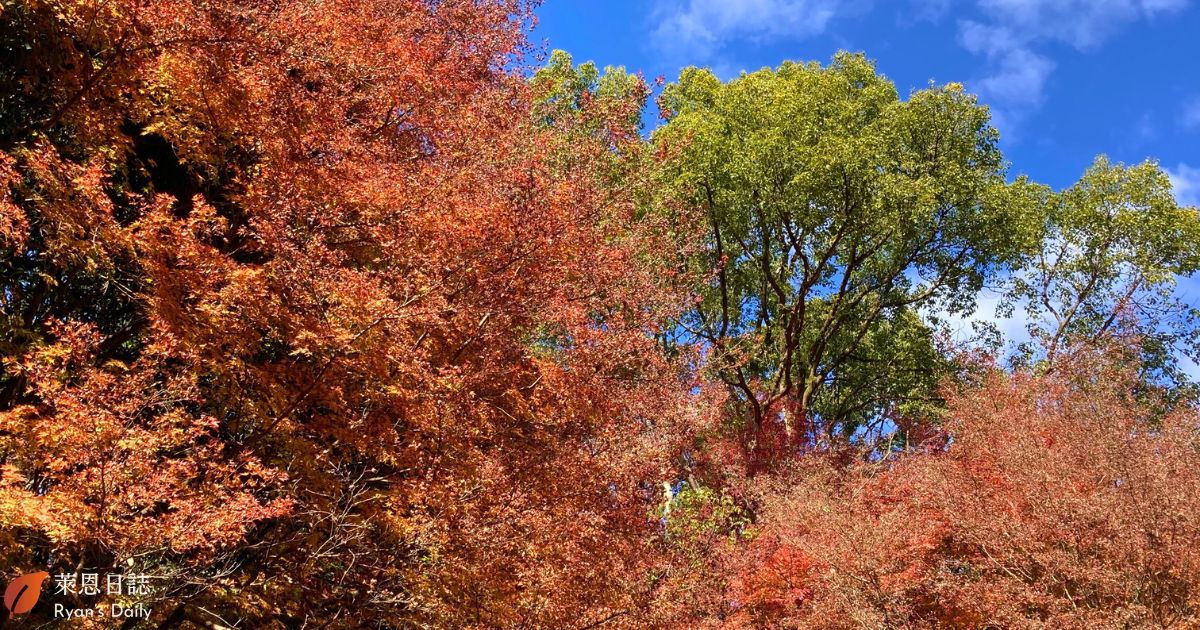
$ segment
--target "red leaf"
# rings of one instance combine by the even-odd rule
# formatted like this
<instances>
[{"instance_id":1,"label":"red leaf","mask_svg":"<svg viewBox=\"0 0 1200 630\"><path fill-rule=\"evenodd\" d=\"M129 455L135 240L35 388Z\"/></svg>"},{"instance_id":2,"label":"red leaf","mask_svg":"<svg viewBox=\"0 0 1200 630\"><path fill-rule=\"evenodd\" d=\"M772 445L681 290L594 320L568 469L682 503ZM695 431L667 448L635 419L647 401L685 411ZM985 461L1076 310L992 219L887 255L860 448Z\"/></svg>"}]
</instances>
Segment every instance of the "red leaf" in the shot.
<instances>
[{"instance_id":1,"label":"red leaf","mask_svg":"<svg viewBox=\"0 0 1200 630\"><path fill-rule=\"evenodd\" d=\"M5 591L4 600L5 605L10 611L10 619L13 615L26 613L32 609L39 599L43 581L50 576L47 572L42 571L19 576L10 583Z\"/></svg>"}]
</instances>

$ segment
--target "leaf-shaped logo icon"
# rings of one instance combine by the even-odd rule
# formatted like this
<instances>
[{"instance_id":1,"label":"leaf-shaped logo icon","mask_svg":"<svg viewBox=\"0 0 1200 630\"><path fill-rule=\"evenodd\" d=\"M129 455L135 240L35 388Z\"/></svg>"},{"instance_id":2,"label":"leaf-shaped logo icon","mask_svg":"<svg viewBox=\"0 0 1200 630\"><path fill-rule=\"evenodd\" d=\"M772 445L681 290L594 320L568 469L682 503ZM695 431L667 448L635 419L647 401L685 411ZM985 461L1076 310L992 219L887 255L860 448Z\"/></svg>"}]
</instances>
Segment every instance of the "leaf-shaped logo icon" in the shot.
<instances>
[{"instance_id":1,"label":"leaf-shaped logo icon","mask_svg":"<svg viewBox=\"0 0 1200 630\"><path fill-rule=\"evenodd\" d=\"M43 581L50 576L47 572L42 571L23 575L16 578L8 586L4 595L4 603L10 612L10 619L13 615L26 613L32 609L39 599Z\"/></svg>"}]
</instances>

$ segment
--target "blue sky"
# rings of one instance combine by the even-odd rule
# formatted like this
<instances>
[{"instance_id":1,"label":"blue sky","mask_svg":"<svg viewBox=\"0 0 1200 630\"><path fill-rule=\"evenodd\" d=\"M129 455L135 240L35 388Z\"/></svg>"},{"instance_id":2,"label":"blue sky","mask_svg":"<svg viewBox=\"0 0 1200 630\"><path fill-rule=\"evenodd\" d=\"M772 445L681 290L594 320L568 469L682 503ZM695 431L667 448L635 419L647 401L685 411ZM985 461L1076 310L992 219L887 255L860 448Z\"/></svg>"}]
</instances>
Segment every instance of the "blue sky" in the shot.
<instances>
[{"instance_id":1,"label":"blue sky","mask_svg":"<svg viewBox=\"0 0 1200 630\"><path fill-rule=\"evenodd\" d=\"M829 60L838 49L865 52L904 94L933 83L960 82L990 105L1012 176L1023 174L1060 189L1074 182L1099 153L1129 164L1155 158L1168 171L1180 202L1200 206L1200 0L545 0L531 40L546 51L558 48L570 52L578 63L589 59L601 66L618 65L672 82L687 65L707 66L723 79L789 60ZM1183 279L1177 292L1185 302L1200 306L1200 280ZM1011 339L1022 337L1023 321L995 320ZM994 296L983 295L977 317L991 320ZM1200 379L1200 368L1184 360L1193 376ZM645 119L655 125L656 111Z\"/></svg>"},{"instance_id":2,"label":"blue sky","mask_svg":"<svg viewBox=\"0 0 1200 630\"><path fill-rule=\"evenodd\" d=\"M1012 174L1023 173L1058 188L1072 183L1100 152L1124 163L1156 158L1171 174L1183 202L1200 205L1200 0L547 0L538 11L539 23L532 36L535 45L568 50L577 61L592 60L601 65L623 65L652 79L660 75L671 82L686 65L706 65L724 79L786 60L828 60L839 48L865 52L903 93L936 82L962 82L992 107Z\"/></svg>"}]
</instances>

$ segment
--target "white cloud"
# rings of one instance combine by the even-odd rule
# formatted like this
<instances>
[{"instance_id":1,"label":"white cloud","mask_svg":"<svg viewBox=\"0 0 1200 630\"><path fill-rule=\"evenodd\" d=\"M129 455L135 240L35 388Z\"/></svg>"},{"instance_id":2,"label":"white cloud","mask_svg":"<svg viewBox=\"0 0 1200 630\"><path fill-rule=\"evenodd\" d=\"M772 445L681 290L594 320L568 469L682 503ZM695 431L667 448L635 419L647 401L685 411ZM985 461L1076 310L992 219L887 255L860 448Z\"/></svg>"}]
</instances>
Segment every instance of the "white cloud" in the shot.
<instances>
[{"instance_id":1,"label":"white cloud","mask_svg":"<svg viewBox=\"0 0 1200 630\"><path fill-rule=\"evenodd\" d=\"M1154 139L1157 135L1157 129L1153 117L1148 113L1143 113L1138 119L1135 125L1132 129L1133 135L1133 139L1139 143L1143 143Z\"/></svg>"},{"instance_id":2,"label":"white cloud","mask_svg":"<svg viewBox=\"0 0 1200 630\"><path fill-rule=\"evenodd\" d=\"M920 20L938 21L948 13L953 3L953 0L911 0L911 19Z\"/></svg>"},{"instance_id":3,"label":"white cloud","mask_svg":"<svg viewBox=\"0 0 1200 630\"><path fill-rule=\"evenodd\" d=\"M1064 43L1080 50L1094 49L1128 23L1155 18L1185 8L1190 0L975 0L985 20L964 20L959 23L959 41L969 52L988 57L988 70L977 84L982 95L996 106L1000 117L1009 120L1019 119L1021 110L1027 110L1041 102L1045 86L1056 64L1041 51L1045 43ZM1200 107L1198 107L1196 124L1200 125Z\"/></svg>"},{"instance_id":4,"label":"white cloud","mask_svg":"<svg viewBox=\"0 0 1200 630\"><path fill-rule=\"evenodd\" d=\"M988 60L974 86L992 107L997 119L1018 122L1041 102L1056 66L1046 47L1059 43L1084 51L1093 49L1131 23L1159 19L1186 8L1193 0L909 0L907 4L914 19L939 20L957 4L974 6L974 18L959 21L959 41L965 49ZM672 61L738 67L723 55L727 47L738 40L763 42L810 37L827 32L833 20L862 12L873 0L658 0L652 16L654 44ZM1200 100L1184 115L1184 125L1200 129Z\"/></svg>"},{"instance_id":5,"label":"white cloud","mask_svg":"<svg viewBox=\"0 0 1200 630\"><path fill-rule=\"evenodd\" d=\"M1082 50L1096 47L1113 34L1124 24L1145 18L1149 19L1185 8L1189 0L978 0L979 8L994 20L1012 28L1029 40L1055 40L1064 42Z\"/></svg>"},{"instance_id":6,"label":"white cloud","mask_svg":"<svg viewBox=\"0 0 1200 630\"><path fill-rule=\"evenodd\" d=\"M996 72L980 81L980 86L982 90L1007 104L1014 105L1033 105L1041 103L1045 82L1056 65L1049 59L1027 49L1019 48L1004 54Z\"/></svg>"},{"instance_id":7,"label":"white cloud","mask_svg":"<svg viewBox=\"0 0 1200 630\"><path fill-rule=\"evenodd\" d=\"M959 38L962 45L969 51L976 54L985 54L991 56L998 55L1022 46L1023 42L1015 36L1008 27L989 25L970 20L965 20L959 23Z\"/></svg>"},{"instance_id":8,"label":"white cloud","mask_svg":"<svg viewBox=\"0 0 1200 630\"><path fill-rule=\"evenodd\" d=\"M1041 103L1044 96L1044 87L1055 66L1053 61L1028 47L1026 38L1007 26L964 20L959 23L959 41L970 53L987 56L989 71L975 82L975 87L993 107L993 124L1003 131L1007 137L1012 137L1023 112Z\"/></svg>"},{"instance_id":9,"label":"white cloud","mask_svg":"<svg viewBox=\"0 0 1200 630\"><path fill-rule=\"evenodd\" d=\"M721 47L733 38L742 37L763 41L807 37L823 33L832 19L855 3L835 0L669 0L660 3L655 15L658 23L654 36L658 46L664 50L688 55L693 60L704 60L713 57Z\"/></svg>"},{"instance_id":10,"label":"white cloud","mask_svg":"<svg viewBox=\"0 0 1200 630\"><path fill-rule=\"evenodd\" d=\"M976 297L976 308L970 315L952 314L941 312L923 314L928 322L931 316L935 317L945 324L952 337L958 341L968 341L975 333L974 324L989 324L995 327L1001 334L1005 343L1020 343L1030 340L1025 319L1018 310L1010 316L1002 317L998 311L1004 295L994 289L984 289Z\"/></svg>"},{"instance_id":11,"label":"white cloud","mask_svg":"<svg viewBox=\"0 0 1200 630\"><path fill-rule=\"evenodd\" d=\"M1181 205L1194 206L1200 207L1200 167L1194 167L1180 163L1175 169L1166 168L1176 199Z\"/></svg>"},{"instance_id":12,"label":"white cloud","mask_svg":"<svg viewBox=\"0 0 1200 630\"><path fill-rule=\"evenodd\" d=\"M1185 129L1194 130L1200 130L1200 97L1192 99L1184 105L1181 122Z\"/></svg>"}]
</instances>

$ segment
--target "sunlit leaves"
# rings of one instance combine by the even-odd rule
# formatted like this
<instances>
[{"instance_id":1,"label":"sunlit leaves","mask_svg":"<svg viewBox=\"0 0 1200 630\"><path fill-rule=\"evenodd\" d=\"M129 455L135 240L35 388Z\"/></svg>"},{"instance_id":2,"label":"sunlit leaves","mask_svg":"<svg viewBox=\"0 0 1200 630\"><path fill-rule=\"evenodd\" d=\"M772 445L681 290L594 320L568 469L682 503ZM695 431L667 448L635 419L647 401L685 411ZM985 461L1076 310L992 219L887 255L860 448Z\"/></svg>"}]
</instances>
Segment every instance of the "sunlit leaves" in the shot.
<instances>
[{"instance_id":1,"label":"sunlit leaves","mask_svg":"<svg viewBox=\"0 0 1200 630\"><path fill-rule=\"evenodd\" d=\"M720 83L708 71L689 68L661 96L670 121L653 135L654 143L670 157L659 173L662 196L691 205L708 223L707 251L688 263L715 270L699 306L681 321L686 329L712 347L712 369L745 403L745 412L758 432L781 419L792 443L813 446L830 445L836 436L917 410L917 402L930 400L945 365L914 358L934 355L932 329L919 333L916 311L968 312L982 283L1032 244L1037 218L1023 205L1007 203L1012 197L987 111L957 85L929 87L901 101L893 85L862 56L839 54L830 65L786 63ZM902 327L911 352L869 347ZM917 380L890 376L925 371Z\"/></svg>"}]
</instances>

